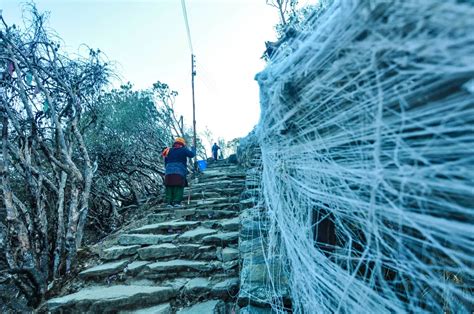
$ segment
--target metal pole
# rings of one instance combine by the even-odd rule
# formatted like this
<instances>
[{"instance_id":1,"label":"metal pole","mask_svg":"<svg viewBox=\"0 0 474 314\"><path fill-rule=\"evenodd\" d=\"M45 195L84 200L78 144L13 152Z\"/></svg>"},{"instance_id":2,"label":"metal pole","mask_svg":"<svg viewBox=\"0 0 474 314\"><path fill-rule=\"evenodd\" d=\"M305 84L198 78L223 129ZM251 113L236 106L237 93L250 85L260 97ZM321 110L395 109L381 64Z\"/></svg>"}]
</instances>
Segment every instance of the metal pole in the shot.
<instances>
[{"instance_id":1,"label":"metal pole","mask_svg":"<svg viewBox=\"0 0 474 314\"><path fill-rule=\"evenodd\" d=\"M196 140L196 126L195 107L195 101L194 82L194 78L196 74L195 65L195 58L194 54L191 54L192 70L192 92L193 112L193 145L197 151ZM194 168L196 171L197 160L196 155L194 158Z\"/></svg>"}]
</instances>

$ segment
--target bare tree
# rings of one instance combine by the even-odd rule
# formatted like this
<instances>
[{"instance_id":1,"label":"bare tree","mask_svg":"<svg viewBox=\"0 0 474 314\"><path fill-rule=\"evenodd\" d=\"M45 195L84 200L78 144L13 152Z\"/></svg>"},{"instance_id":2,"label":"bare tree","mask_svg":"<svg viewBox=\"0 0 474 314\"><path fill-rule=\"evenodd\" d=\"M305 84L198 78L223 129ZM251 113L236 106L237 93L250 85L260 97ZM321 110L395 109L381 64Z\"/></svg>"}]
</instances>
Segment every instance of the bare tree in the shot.
<instances>
[{"instance_id":1,"label":"bare tree","mask_svg":"<svg viewBox=\"0 0 474 314\"><path fill-rule=\"evenodd\" d=\"M278 9L280 16L281 24L285 25L287 24L287 20L286 15L291 11L289 10L294 10L296 6L298 1L296 0L266 0L266 4L276 8Z\"/></svg>"},{"instance_id":2,"label":"bare tree","mask_svg":"<svg viewBox=\"0 0 474 314\"><path fill-rule=\"evenodd\" d=\"M31 23L25 32L9 24L0 16L0 110L2 125L2 150L0 170L2 181L2 199L6 214L5 251L10 273L33 307L38 305L48 289L48 284L61 274L72 270L76 259L76 253L81 244L89 206L89 199L95 166L90 157L84 141L81 123L83 115L96 100L103 85L107 83L108 65L102 61L100 51L90 50L88 57L72 59L60 52L60 46L44 28L45 18L33 5Z\"/></svg>"}]
</instances>

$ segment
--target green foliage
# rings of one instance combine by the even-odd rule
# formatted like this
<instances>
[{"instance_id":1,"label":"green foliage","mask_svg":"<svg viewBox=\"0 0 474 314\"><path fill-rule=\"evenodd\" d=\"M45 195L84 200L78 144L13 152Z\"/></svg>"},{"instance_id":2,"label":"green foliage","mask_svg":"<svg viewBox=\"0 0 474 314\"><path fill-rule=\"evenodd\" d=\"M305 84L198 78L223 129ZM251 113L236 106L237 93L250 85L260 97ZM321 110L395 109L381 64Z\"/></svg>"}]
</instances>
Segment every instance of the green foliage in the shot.
<instances>
[{"instance_id":1,"label":"green foliage","mask_svg":"<svg viewBox=\"0 0 474 314\"><path fill-rule=\"evenodd\" d=\"M126 151L132 149L147 147L151 145L163 147L173 137L170 133L167 118L163 119L163 115L160 115L156 106L153 100L153 94L149 91L133 91L131 84L122 85L120 89L112 91L102 96L99 100L98 107L91 118L91 122L95 125L89 130L87 138L88 144L94 148L93 153L101 153L115 151Z\"/></svg>"},{"instance_id":2,"label":"green foliage","mask_svg":"<svg viewBox=\"0 0 474 314\"><path fill-rule=\"evenodd\" d=\"M87 112L84 125L86 142L91 158L95 159L98 166L94 181L91 213L98 219L91 219L94 228L106 235L124 221L127 207L139 205L150 197L157 196L162 187L162 177L164 173L164 166L161 154L164 148L172 144L176 136L185 137L188 143L192 143L192 129L186 127L182 121L176 117L174 107L175 98L179 93L170 89L168 85L158 81L148 90L134 90L130 83L124 85L101 96L93 109ZM197 138L198 156L202 156L203 148L200 139Z\"/></svg>"},{"instance_id":3,"label":"green foliage","mask_svg":"<svg viewBox=\"0 0 474 314\"><path fill-rule=\"evenodd\" d=\"M161 155L163 148L172 141L173 136L170 124L169 109L166 104L156 102L154 92L150 90L133 90L132 84L128 83L101 96L93 110L87 113L87 123L84 123L86 144L92 158L96 160L98 166L94 181L91 213L96 219L91 219L94 229L101 231L104 235L111 231L125 220L123 207L140 204L148 196L159 193L162 184L163 162Z\"/></svg>"}]
</instances>

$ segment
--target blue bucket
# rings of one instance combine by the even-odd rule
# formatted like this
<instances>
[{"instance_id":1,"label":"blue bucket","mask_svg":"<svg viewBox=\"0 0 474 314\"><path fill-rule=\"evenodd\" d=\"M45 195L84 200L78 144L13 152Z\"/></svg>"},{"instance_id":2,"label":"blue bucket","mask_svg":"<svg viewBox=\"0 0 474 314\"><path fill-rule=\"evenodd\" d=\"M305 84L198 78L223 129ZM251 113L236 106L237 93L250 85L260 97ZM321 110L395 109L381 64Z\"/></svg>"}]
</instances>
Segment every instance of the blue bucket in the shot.
<instances>
[{"instance_id":1,"label":"blue bucket","mask_svg":"<svg viewBox=\"0 0 474 314\"><path fill-rule=\"evenodd\" d=\"M199 160L197 161L198 165L200 171L204 171L207 167L207 161L205 160Z\"/></svg>"}]
</instances>

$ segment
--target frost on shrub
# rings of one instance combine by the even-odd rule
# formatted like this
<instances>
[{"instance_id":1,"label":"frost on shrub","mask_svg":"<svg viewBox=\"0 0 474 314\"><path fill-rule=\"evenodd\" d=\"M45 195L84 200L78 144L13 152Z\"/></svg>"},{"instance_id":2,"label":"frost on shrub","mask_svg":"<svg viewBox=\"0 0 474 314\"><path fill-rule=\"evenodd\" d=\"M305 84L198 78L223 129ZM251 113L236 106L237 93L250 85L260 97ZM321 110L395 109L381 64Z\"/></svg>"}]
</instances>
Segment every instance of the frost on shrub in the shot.
<instances>
[{"instance_id":1,"label":"frost on shrub","mask_svg":"<svg viewBox=\"0 0 474 314\"><path fill-rule=\"evenodd\" d=\"M265 70L257 75L261 90L261 120L256 130L263 163L262 186L263 195L273 226L271 236L284 247L289 268L294 310L305 312L387 313L392 312L466 312L473 306L474 222L474 162L474 100L469 88L474 76L474 7L472 3L452 0L374 1L339 0L329 5L321 15L306 21L307 25L287 47L276 52ZM267 258L275 254L270 246Z\"/></svg>"}]
</instances>

